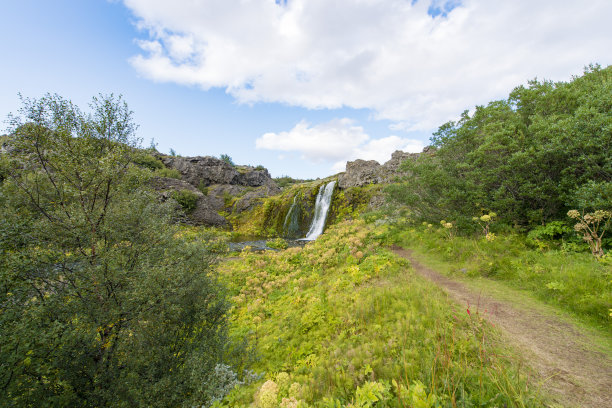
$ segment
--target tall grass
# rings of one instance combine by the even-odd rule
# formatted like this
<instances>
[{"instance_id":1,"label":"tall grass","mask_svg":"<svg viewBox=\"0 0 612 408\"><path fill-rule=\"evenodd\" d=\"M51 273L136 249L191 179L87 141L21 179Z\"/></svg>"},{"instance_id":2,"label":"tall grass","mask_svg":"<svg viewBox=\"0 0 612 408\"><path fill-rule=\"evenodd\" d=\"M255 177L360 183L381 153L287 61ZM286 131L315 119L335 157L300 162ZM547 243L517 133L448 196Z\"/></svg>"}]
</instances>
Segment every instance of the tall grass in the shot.
<instances>
[{"instance_id":1,"label":"tall grass","mask_svg":"<svg viewBox=\"0 0 612 408\"><path fill-rule=\"evenodd\" d=\"M259 407L294 406L337 407L351 406L404 407L541 406L542 401L527 373L512 355L499 344L497 333L475 313L468 314L466 309L452 304L441 290L413 273L406 261L396 256L380 245L381 231L359 220L334 226L316 241L302 248L291 248L281 252L260 254L243 253L239 259L220 265L219 273L232 292L234 305L231 311L232 335L236 341L246 338L258 359L249 366L257 372L263 372L267 381L237 388L220 405L239 407L254 403Z\"/></svg>"},{"instance_id":2,"label":"tall grass","mask_svg":"<svg viewBox=\"0 0 612 408\"><path fill-rule=\"evenodd\" d=\"M419 250L435 258L448 263L451 273L464 276L480 276L505 282L515 288L527 291L538 298L605 330L612 331L612 319L609 314L612 307L612 264L596 260L591 254L584 252L564 251L560 249L538 249L528 246L524 236L517 234L500 234L492 242L480 237L466 237L456 236L449 239L442 229L413 227L407 228L394 228L388 231L388 241L410 248Z\"/></svg>"}]
</instances>

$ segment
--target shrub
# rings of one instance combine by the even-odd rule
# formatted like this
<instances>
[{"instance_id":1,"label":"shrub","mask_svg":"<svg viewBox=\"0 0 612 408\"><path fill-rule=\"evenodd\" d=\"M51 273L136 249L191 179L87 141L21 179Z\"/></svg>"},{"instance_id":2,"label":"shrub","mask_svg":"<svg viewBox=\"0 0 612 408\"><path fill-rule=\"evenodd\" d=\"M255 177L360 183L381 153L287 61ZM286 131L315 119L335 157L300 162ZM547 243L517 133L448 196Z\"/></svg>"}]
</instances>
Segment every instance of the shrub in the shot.
<instances>
[{"instance_id":1,"label":"shrub","mask_svg":"<svg viewBox=\"0 0 612 408\"><path fill-rule=\"evenodd\" d=\"M578 210L570 210L567 214L570 218L574 219L578 222L574 225L574 229L589 245L593 255L598 258L602 257L604 254L602 243L602 239L612 218L612 211L597 210L592 213L581 214Z\"/></svg>"},{"instance_id":2,"label":"shrub","mask_svg":"<svg viewBox=\"0 0 612 408\"><path fill-rule=\"evenodd\" d=\"M281 238L274 238L276 239L268 240L266 243L267 246L274 249L280 249L280 250L288 248L288 244L287 241Z\"/></svg>"},{"instance_id":3,"label":"shrub","mask_svg":"<svg viewBox=\"0 0 612 408\"><path fill-rule=\"evenodd\" d=\"M178 170L164 167L163 168L156 170L154 174L155 176L160 177L179 179L180 181L181 177L181 173Z\"/></svg>"},{"instance_id":4,"label":"shrub","mask_svg":"<svg viewBox=\"0 0 612 408\"><path fill-rule=\"evenodd\" d=\"M205 196L208 195L209 189L208 191L208 186L206 186L205 182L202 180L201 180L198 185L198 190L204 194Z\"/></svg>"},{"instance_id":5,"label":"shrub","mask_svg":"<svg viewBox=\"0 0 612 408\"><path fill-rule=\"evenodd\" d=\"M133 160L135 164L149 169L153 171L164 168L163 164L160 160L153 156L149 154L139 154Z\"/></svg>"},{"instance_id":6,"label":"shrub","mask_svg":"<svg viewBox=\"0 0 612 408\"><path fill-rule=\"evenodd\" d=\"M193 192L189 190L181 190L177 191L173 191L171 194L171 197L178 202L185 212L189 213L195 209L198 198L198 195Z\"/></svg>"},{"instance_id":7,"label":"shrub","mask_svg":"<svg viewBox=\"0 0 612 408\"><path fill-rule=\"evenodd\" d=\"M225 154L221 154L220 157L221 160L233 166L235 166L235 165L232 159L229 155Z\"/></svg>"}]
</instances>

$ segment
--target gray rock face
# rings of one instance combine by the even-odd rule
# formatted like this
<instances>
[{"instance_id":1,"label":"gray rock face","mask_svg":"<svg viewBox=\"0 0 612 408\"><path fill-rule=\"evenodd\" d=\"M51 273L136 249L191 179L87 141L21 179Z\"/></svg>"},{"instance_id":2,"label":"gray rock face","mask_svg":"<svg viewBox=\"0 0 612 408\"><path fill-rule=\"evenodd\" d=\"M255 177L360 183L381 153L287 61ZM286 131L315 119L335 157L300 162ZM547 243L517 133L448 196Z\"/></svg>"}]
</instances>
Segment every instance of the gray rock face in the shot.
<instances>
[{"instance_id":1,"label":"gray rock face","mask_svg":"<svg viewBox=\"0 0 612 408\"><path fill-rule=\"evenodd\" d=\"M197 225L204 225L220 227L224 227L228 225L227 219L220 215L218 212L216 203L211 201L211 198L207 196L201 196L196 203L196 208L187 216Z\"/></svg>"},{"instance_id":2,"label":"gray rock face","mask_svg":"<svg viewBox=\"0 0 612 408\"><path fill-rule=\"evenodd\" d=\"M183 180L195 186L201 185L206 186L214 184L237 184L232 182L240 175L234 167L222 160L207 156L205 157L184 157L162 156L162 161L166 167L174 168L180 172Z\"/></svg>"},{"instance_id":3,"label":"gray rock face","mask_svg":"<svg viewBox=\"0 0 612 408\"><path fill-rule=\"evenodd\" d=\"M266 197L278 194L281 192L280 188L274 184L268 184L246 193L243 197L236 201L233 208L233 212L239 213L253 209L256 205L260 204L260 199Z\"/></svg>"},{"instance_id":4,"label":"gray rock face","mask_svg":"<svg viewBox=\"0 0 612 408\"><path fill-rule=\"evenodd\" d=\"M200 191L192 185L182 180L170 178L160 178L152 179L152 187L159 192L162 200L167 200L171 198L172 192L176 191L187 190L192 192L198 197L195 209L187 215L190 221L196 225L205 225L222 227L227 225L228 221L217 212L223 207L218 208L218 204L213 197L206 196Z\"/></svg>"},{"instance_id":5,"label":"gray rock face","mask_svg":"<svg viewBox=\"0 0 612 408\"><path fill-rule=\"evenodd\" d=\"M343 189L348 187L361 186L369 184L376 184L382 182L380 168L381 166L377 161L371 160L368 161L359 159L357 160L347 162L345 173L339 176L338 182L338 186Z\"/></svg>"},{"instance_id":6,"label":"gray rock face","mask_svg":"<svg viewBox=\"0 0 612 408\"><path fill-rule=\"evenodd\" d=\"M395 151L392 155L391 159L381 166L377 161L372 160L368 161L358 159L358 160L347 162L345 173L341 174L338 181L338 186L343 189L350 187L359 187L371 184L386 183L391 182L397 177L402 175L399 168L402 162L409 159L416 159L421 153L410 153L399 151Z\"/></svg>"},{"instance_id":7,"label":"gray rock face","mask_svg":"<svg viewBox=\"0 0 612 408\"><path fill-rule=\"evenodd\" d=\"M242 196L236 202L232 211L244 211L252 208L260 203L260 198L280 193L280 190L270 175L267 169L249 166L234 166L220 159L208 156L184 157L158 155L166 167L178 170L181 175L181 180L162 178L157 179L154 183L155 188L160 191L163 199L168 199L172 191L183 190L189 190L198 195L197 207L188 216L195 225L225 226L229 223L223 216L219 215L219 211L227 211L228 197ZM198 188L208 187L205 195ZM252 191L244 192L250 188L257 188Z\"/></svg>"},{"instance_id":8,"label":"gray rock face","mask_svg":"<svg viewBox=\"0 0 612 408\"><path fill-rule=\"evenodd\" d=\"M249 166L234 166L220 159L208 156L184 157L167 156L161 155L160 157L165 166L176 169L181 173L181 178L185 181L195 186L208 186L217 184L228 185L238 185L254 187L258 187L270 182L273 182L270 175L266 169L259 169Z\"/></svg>"},{"instance_id":9,"label":"gray rock face","mask_svg":"<svg viewBox=\"0 0 612 408\"><path fill-rule=\"evenodd\" d=\"M262 170L256 170L252 168L248 168L247 172L239 174L236 180L235 184L252 187L256 187L265 185L271 181L271 177L266 169Z\"/></svg>"}]
</instances>

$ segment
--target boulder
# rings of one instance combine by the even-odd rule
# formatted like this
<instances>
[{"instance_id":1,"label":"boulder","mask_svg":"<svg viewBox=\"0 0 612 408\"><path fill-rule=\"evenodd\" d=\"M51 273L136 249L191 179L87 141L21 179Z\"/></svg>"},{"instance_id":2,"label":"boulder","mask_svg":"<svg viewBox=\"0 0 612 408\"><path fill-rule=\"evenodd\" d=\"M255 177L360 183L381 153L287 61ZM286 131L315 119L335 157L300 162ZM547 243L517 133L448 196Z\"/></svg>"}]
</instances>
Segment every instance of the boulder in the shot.
<instances>
[{"instance_id":1,"label":"boulder","mask_svg":"<svg viewBox=\"0 0 612 408\"><path fill-rule=\"evenodd\" d=\"M204 187L217 184L226 185L238 185L250 187L257 187L262 186L271 182L274 183L267 169L259 167L245 166L235 166L223 160L209 156L186 157L158 155L166 167L170 167L179 171L183 180L197 187Z\"/></svg>"},{"instance_id":2,"label":"boulder","mask_svg":"<svg viewBox=\"0 0 612 408\"><path fill-rule=\"evenodd\" d=\"M338 184L339 188L344 189L350 187L356 187L374 183L374 184L382 182L380 168L382 167L377 161L373 160L368 161L359 159L357 160L347 162L345 173L341 174L338 179Z\"/></svg>"},{"instance_id":3,"label":"boulder","mask_svg":"<svg viewBox=\"0 0 612 408\"><path fill-rule=\"evenodd\" d=\"M153 179L151 183L154 189L160 193L161 199L165 201L171 197L173 191L188 190L198 196L195 209L186 215L190 222L196 225L202 225L222 227L228 225L228 221L216 212L223 208L223 200L220 207L215 198L204 194L192 185L185 181L171 178L158 177Z\"/></svg>"},{"instance_id":4,"label":"boulder","mask_svg":"<svg viewBox=\"0 0 612 408\"><path fill-rule=\"evenodd\" d=\"M181 174L181 179L195 186L208 186L214 184L239 184L233 181L238 179L239 174L235 167L225 161L209 156L184 157L172 156L163 156L162 154L161 159L165 166L178 170Z\"/></svg>"},{"instance_id":5,"label":"boulder","mask_svg":"<svg viewBox=\"0 0 612 408\"><path fill-rule=\"evenodd\" d=\"M275 183L271 183L273 184L268 184L248 192L242 197L236 201L233 207L233 212L238 213L244 212L252 209L261 203L260 199L273 195L280 194L281 190Z\"/></svg>"},{"instance_id":6,"label":"boulder","mask_svg":"<svg viewBox=\"0 0 612 408\"><path fill-rule=\"evenodd\" d=\"M219 227L226 227L228 223L227 219L219 214L216 209L217 207L216 203L212 201L210 197L202 195L198 200L196 204L196 207L188 216L195 225L203 225Z\"/></svg>"},{"instance_id":7,"label":"boulder","mask_svg":"<svg viewBox=\"0 0 612 408\"><path fill-rule=\"evenodd\" d=\"M358 160L347 162L345 173L340 175L338 181L338 186L343 189L350 187L361 187L369 184L388 183L393 182L399 176L404 175L400 170L400 165L406 160L416 160L421 154L433 152L430 147L426 147L422 153L409 153L397 150L393 153L391 159L381 166L377 161L371 160L367 161L358 159Z\"/></svg>"}]
</instances>

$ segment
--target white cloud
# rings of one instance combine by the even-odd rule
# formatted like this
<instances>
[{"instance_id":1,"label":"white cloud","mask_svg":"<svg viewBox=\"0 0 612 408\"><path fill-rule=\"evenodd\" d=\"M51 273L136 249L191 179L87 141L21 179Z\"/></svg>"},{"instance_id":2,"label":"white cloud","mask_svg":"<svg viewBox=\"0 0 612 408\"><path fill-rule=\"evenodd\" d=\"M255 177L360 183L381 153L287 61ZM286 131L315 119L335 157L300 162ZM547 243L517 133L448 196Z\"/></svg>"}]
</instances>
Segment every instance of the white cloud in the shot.
<instances>
[{"instance_id":1,"label":"white cloud","mask_svg":"<svg viewBox=\"0 0 612 408\"><path fill-rule=\"evenodd\" d=\"M334 172L344 171L346 162L358 158L366 160L376 160L381 164L390 159L392 153L397 150L413 152L420 152L423 147L422 141L399 137L394 135L379 139L371 139L360 126L356 126L352 120L344 118L313 126L306 121L302 121L289 131L277 133L267 133L256 139L256 148L300 153L303 159L316 163L329 162Z\"/></svg>"},{"instance_id":2,"label":"white cloud","mask_svg":"<svg viewBox=\"0 0 612 408\"><path fill-rule=\"evenodd\" d=\"M458 1L394 0L291 0L278 4L273 0L173 0L123 0L134 14L148 39L138 42L143 52L130 60L142 75L155 80L200 86L204 89L223 87L240 102L278 102L309 108L335 108L343 106L372 109L377 117L398 121L397 130L424 130L434 128L474 105L505 96L512 87L536 76L565 81L591 62L611 64L612 2L608 0L571 1L567 0L466 0L446 15L433 18L427 12L430 6L443 10Z\"/></svg>"}]
</instances>

